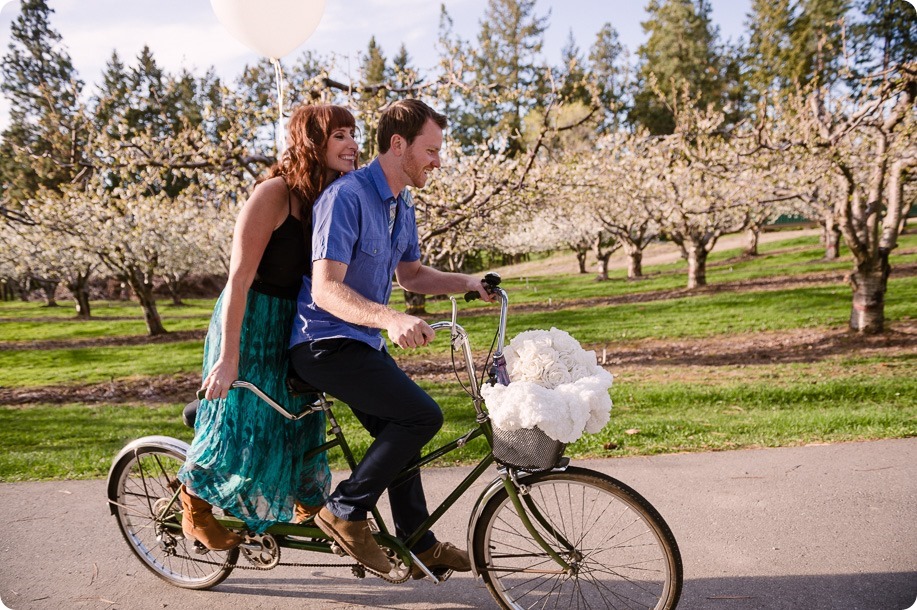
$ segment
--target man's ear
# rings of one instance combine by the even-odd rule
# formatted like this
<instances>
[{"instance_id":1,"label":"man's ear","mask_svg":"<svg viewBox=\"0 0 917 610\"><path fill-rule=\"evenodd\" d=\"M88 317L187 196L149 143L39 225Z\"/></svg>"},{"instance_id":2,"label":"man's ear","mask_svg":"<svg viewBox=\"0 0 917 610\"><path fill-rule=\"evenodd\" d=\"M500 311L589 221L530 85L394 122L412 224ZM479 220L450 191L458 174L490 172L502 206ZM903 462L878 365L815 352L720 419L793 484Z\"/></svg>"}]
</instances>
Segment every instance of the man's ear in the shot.
<instances>
[{"instance_id":1,"label":"man's ear","mask_svg":"<svg viewBox=\"0 0 917 610\"><path fill-rule=\"evenodd\" d=\"M394 134L391 138L390 143L390 150L394 152L396 156L401 156L407 146L406 141L404 137L398 134Z\"/></svg>"}]
</instances>

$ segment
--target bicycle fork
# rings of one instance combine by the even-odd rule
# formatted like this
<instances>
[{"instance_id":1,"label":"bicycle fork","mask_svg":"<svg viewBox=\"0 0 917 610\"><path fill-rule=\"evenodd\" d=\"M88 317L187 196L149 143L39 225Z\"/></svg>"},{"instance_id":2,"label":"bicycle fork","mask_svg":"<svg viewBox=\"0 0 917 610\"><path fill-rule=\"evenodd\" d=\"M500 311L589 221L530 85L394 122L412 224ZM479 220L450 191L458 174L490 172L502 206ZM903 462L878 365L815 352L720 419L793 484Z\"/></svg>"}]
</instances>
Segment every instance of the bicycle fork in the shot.
<instances>
[{"instance_id":1,"label":"bicycle fork","mask_svg":"<svg viewBox=\"0 0 917 610\"><path fill-rule=\"evenodd\" d=\"M536 504L528 495L528 488L525 484L518 481L514 471L509 471L507 475L503 477L503 485L523 525L535 541L561 568L557 573L570 574L575 570L564 558L560 556L544 538L531 521L529 514L563 547L570 551L574 551L574 546L561 535L541 513Z\"/></svg>"}]
</instances>

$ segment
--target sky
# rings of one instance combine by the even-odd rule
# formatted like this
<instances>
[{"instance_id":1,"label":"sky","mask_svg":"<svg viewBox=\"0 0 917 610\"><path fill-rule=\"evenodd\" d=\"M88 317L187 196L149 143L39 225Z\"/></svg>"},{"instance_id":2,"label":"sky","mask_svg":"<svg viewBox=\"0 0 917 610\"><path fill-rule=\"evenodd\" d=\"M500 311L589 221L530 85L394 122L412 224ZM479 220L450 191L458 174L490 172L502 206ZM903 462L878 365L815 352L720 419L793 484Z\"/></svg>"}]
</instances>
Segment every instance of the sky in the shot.
<instances>
[{"instance_id":1,"label":"sky","mask_svg":"<svg viewBox=\"0 0 917 610\"><path fill-rule=\"evenodd\" d=\"M150 47L158 64L169 72L185 68L200 75L212 65L220 76L233 81L244 65L256 62L260 56L232 37L215 16L209 0L48 0L52 28L59 32L80 78L89 85L98 82L107 60L116 49L122 61L131 64L145 43ZM454 22L453 31L464 40L475 41L488 0L328 0L318 28L302 45L281 60L290 65L300 53L309 50L324 56L334 55L342 70L351 65L355 78L360 55L366 48L373 35L387 58L394 57L403 42L414 65L422 72L435 64L440 5L444 4ZM560 64L561 51L571 30L582 52L587 52L604 23L611 23L618 32L622 43L633 53L646 40L641 26L646 0L536 0L537 15L550 14L543 52L549 63ZM720 30L721 39L735 41L742 35L751 0L711 0L712 20ZM0 0L0 53L7 52L10 24L18 12L19 2ZM7 102L0 95L0 128L6 124ZM269 0L278 5L297 0Z\"/></svg>"}]
</instances>

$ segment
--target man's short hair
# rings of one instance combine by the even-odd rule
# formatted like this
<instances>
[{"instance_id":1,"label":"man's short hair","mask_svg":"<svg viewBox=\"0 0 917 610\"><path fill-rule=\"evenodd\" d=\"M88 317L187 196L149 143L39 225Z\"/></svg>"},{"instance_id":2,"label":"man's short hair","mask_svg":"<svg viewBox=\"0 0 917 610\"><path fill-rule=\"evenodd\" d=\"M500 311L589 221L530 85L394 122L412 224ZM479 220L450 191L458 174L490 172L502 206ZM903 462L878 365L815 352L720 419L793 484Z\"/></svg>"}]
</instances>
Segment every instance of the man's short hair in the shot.
<instances>
[{"instance_id":1,"label":"man's short hair","mask_svg":"<svg viewBox=\"0 0 917 610\"><path fill-rule=\"evenodd\" d=\"M384 154L389 150L392 136L401 135L406 141L409 146L422 130L425 123L429 119L442 129L446 128L448 121L445 116L437 112L423 102L417 99L406 99L395 102L385 109L381 115L377 129L377 142L379 153Z\"/></svg>"}]
</instances>

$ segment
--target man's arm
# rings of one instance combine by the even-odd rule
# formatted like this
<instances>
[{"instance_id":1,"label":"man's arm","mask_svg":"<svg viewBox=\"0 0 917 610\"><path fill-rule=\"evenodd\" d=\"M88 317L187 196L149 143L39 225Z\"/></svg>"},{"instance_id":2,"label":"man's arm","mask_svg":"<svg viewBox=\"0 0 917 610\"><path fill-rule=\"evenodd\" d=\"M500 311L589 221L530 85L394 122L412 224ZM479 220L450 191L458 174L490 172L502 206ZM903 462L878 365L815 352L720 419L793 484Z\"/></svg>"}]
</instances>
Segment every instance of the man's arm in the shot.
<instances>
[{"instance_id":1,"label":"man's arm","mask_svg":"<svg viewBox=\"0 0 917 610\"><path fill-rule=\"evenodd\" d=\"M367 299L346 285L344 281L348 265L344 263L328 259L314 260L312 275L312 292L316 304L329 313L347 322L386 330L393 343L403 348L408 348L426 345L435 335L433 329L423 320Z\"/></svg>"},{"instance_id":2,"label":"man's arm","mask_svg":"<svg viewBox=\"0 0 917 610\"><path fill-rule=\"evenodd\" d=\"M418 261L400 262L396 268L396 278L400 286L406 290L420 294L439 294L462 293L476 290L484 301L493 301L494 296L485 291L481 280L470 275L458 273L444 272L422 264Z\"/></svg>"}]
</instances>

